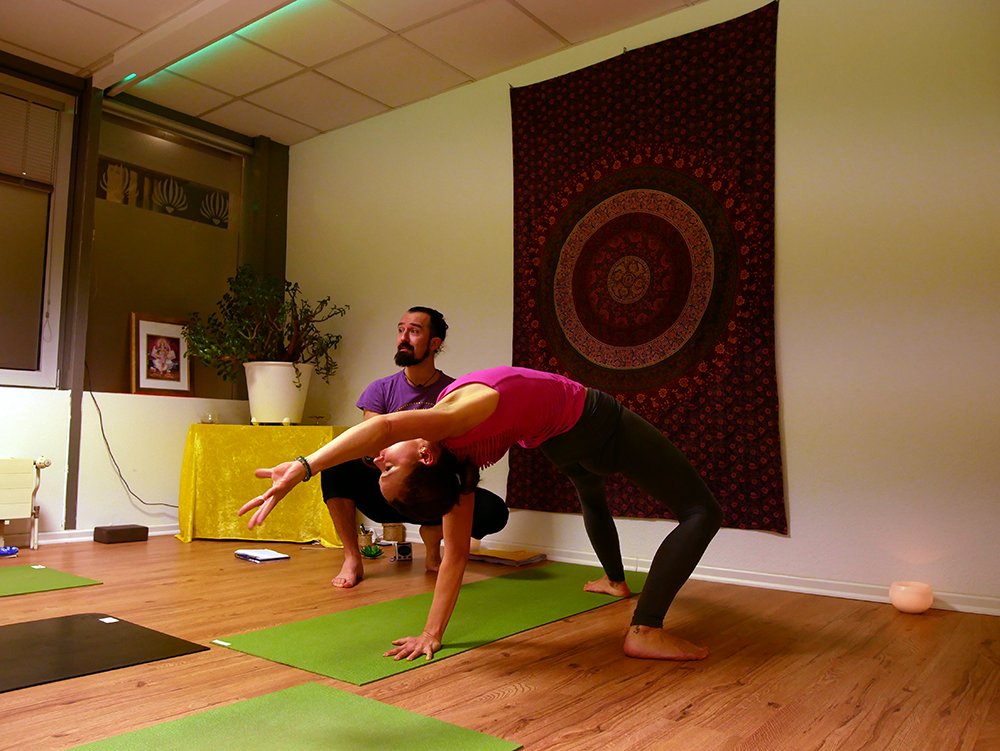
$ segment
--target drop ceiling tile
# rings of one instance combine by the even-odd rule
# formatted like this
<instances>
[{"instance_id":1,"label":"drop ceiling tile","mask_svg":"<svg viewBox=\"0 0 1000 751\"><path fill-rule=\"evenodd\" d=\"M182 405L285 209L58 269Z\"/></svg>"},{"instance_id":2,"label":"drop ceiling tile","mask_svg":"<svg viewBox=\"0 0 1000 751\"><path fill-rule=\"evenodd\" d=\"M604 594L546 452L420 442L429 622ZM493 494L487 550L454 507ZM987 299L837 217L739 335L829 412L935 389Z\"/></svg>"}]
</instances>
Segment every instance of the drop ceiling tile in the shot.
<instances>
[{"instance_id":1,"label":"drop ceiling tile","mask_svg":"<svg viewBox=\"0 0 1000 751\"><path fill-rule=\"evenodd\" d=\"M233 97L165 70L127 89L128 93L157 104L194 116L198 116L229 101Z\"/></svg>"},{"instance_id":2,"label":"drop ceiling tile","mask_svg":"<svg viewBox=\"0 0 1000 751\"><path fill-rule=\"evenodd\" d=\"M17 40L18 45L45 56L82 68L88 66L137 36L139 32L121 24L60 0L18 0L0 2L0 37L6 40Z\"/></svg>"},{"instance_id":3,"label":"drop ceiling tile","mask_svg":"<svg viewBox=\"0 0 1000 751\"><path fill-rule=\"evenodd\" d=\"M263 109L240 99L203 116L205 120L251 137L262 135L282 144L290 146L319 134L319 131Z\"/></svg>"},{"instance_id":4,"label":"drop ceiling tile","mask_svg":"<svg viewBox=\"0 0 1000 751\"><path fill-rule=\"evenodd\" d=\"M167 70L236 96L240 96L290 76L302 70L301 66L280 57L236 36L229 36L198 52L170 66Z\"/></svg>"},{"instance_id":5,"label":"drop ceiling tile","mask_svg":"<svg viewBox=\"0 0 1000 751\"><path fill-rule=\"evenodd\" d=\"M411 0L340 0L345 4L394 31L399 31L467 4L469 0L422 0L418 2Z\"/></svg>"},{"instance_id":6,"label":"drop ceiling tile","mask_svg":"<svg viewBox=\"0 0 1000 751\"><path fill-rule=\"evenodd\" d=\"M368 118L385 111L385 106L317 73L310 71L254 93L247 97L249 101L273 111L280 113L322 131L333 129Z\"/></svg>"},{"instance_id":7,"label":"drop ceiling tile","mask_svg":"<svg viewBox=\"0 0 1000 751\"><path fill-rule=\"evenodd\" d=\"M485 0L403 33L404 37L443 60L475 78L479 79L555 52L566 47L564 42L519 10L504 0Z\"/></svg>"},{"instance_id":8,"label":"drop ceiling tile","mask_svg":"<svg viewBox=\"0 0 1000 751\"><path fill-rule=\"evenodd\" d=\"M196 4L199 0L156 0L156 2L136 2L136 0L73 0L74 4L83 7L127 25L145 31L169 19Z\"/></svg>"},{"instance_id":9,"label":"drop ceiling tile","mask_svg":"<svg viewBox=\"0 0 1000 751\"><path fill-rule=\"evenodd\" d=\"M599 37L634 25L686 6L685 0L628 0L624 2L609 2L605 0L517 0L522 7L556 32L574 44Z\"/></svg>"},{"instance_id":10,"label":"drop ceiling tile","mask_svg":"<svg viewBox=\"0 0 1000 751\"><path fill-rule=\"evenodd\" d=\"M70 74L74 74L81 69L79 65L60 60L56 60L52 58L21 47L17 45L8 43L0 38L0 50L8 53Z\"/></svg>"},{"instance_id":11,"label":"drop ceiling tile","mask_svg":"<svg viewBox=\"0 0 1000 751\"><path fill-rule=\"evenodd\" d=\"M240 36L307 66L311 66L357 48L382 37L388 33L384 28L329 0L298 0L238 32Z\"/></svg>"},{"instance_id":12,"label":"drop ceiling tile","mask_svg":"<svg viewBox=\"0 0 1000 751\"><path fill-rule=\"evenodd\" d=\"M319 67L316 70L374 99L393 107L399 106L430 97L469 81L469 77L461 73L399 37L391 36L383 40L343 56Z\"/></svg>"}]
</instances>

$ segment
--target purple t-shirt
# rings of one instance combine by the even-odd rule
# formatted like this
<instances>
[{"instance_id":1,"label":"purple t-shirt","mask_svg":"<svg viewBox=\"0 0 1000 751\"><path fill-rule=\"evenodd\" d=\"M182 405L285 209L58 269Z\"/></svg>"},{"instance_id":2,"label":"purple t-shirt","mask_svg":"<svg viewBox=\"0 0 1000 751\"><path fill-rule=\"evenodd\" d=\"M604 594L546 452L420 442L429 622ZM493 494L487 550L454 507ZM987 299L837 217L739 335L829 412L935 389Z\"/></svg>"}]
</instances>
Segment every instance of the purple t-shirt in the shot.
<instances>
[{"instance_id":1,"label":"purple t-shirt","mask_svg":"<svg viewBox=\"0 0 1000 751\"><path fill-rule=\"evenodd\" d=\"M514 442L526 448L535 448L548 439L566 432L578 422L583 412L587 389L579 383L558 375L529 369L512 367L500 367L476 372L461 377L441 393L442 397L464 384L480 383L495 389L499 394L499 400L493 413L483 422L463 435L446 439L441 443L459 458L472 460L482 469L500 460Z\"/></svg>"},{"instance_id":2,"label":"purple t-shirt","mask_svg":"<svg viewBox=\"0 0 1000 751\"><path fill-rule=\"evenodd\" d=\"M358 408L379 414L389 414L394 412L418 409L426 409L434 406L439 394L456 379L442 373L433 384L423 387L413 387L405 378L404 371L401 370L392 375L372 382L363 393L356 404Z\"/></svg>"}]
</instances>

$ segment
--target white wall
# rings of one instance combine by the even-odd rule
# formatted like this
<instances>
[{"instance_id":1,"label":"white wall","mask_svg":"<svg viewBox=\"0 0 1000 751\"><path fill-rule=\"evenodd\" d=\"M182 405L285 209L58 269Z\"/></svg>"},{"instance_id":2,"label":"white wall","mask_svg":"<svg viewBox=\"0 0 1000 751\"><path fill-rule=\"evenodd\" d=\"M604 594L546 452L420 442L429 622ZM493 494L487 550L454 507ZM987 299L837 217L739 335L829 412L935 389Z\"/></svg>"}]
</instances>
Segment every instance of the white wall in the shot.
<instances>
[{"instance_id":1,"label":"white wall","mask_svg":"<svg viewBox=\"0 0 1000 751\"><path fill-rule=\"evenodd\" d=\"M247 401L107 393L84 393L76 528L67 531L64 526L69 444L70 391L0 387L0 457L30 458L45 456L52 461L52 466L43 470L36 501L40 509L40 543L92 539L93 526L121 524L141 524L149 527L152 534L177 532L177 506L184 444L190 424L199 422L203 414L213 413L220 423L247 424L250 416ZM8 544L28 546L28 521L12 521L8 528ZM165 506L145 506L128 493L118 476L115 461L134 493L148 503L169 504Z\"/></svg>"},{"instance_id":2,"label":"white wall","mask_svg":"<svg viewBox=\"0 0 1000 751\"><path fill-rule=\"evenodd\" d=\"M90 540L94 526L137 524L149 527L152 534L157 527L176 532L181 465L189 425L199 422L203 414L212 413L218 416L218 421L227 424L249 424L247 401L222 400L149 395L86 392L83 396L83 423L77 517L77 529L87 532L82 536ZM119 468L130 489L141 501L129 493L118 474Z\"/></svg>"},{"instance_id":3,"label":"white wall","mask_svg":"<svg viewBox=\"0 0 1000 751\"><path fill-rule=\"evenodd\" d=\"M0 387L0 457L34 459L44 456L52 462L51 466L43 470L35 500L40 509L39 530L61 530L65 514L65 502L67 483L70 401L69 392L46 389ZM19 544L20 537L27 535L30 526L28 521L12 521L8 528L9 544Z\"/></svg>"},{"instance_id":4,"label":"white wall","mask_svg":"<svg viewBox=\"0 0 1000 751\"><path fill-rule=\"evenodd\" d=\"M802 590L883 599L889 582L905 577L929 581L947 605L1000 613L1000 559L994 537L1000 526L1000 403L996 374L1000 368L1000 211L1000 65L1000 6L995 1L781 0L778 41L776 191L776 311L789 536L722 529L697 575ZM369 381L390 372L394 327L403 309L417 303L442 309L453 326L441 365L453 374L510 362L512 306L512 184L509 88L544 80L638 47L736 17L763 4L758 0L713 0L291 148L288 273L311 298L329 294L352 309L339 326L345 337L335 386L313 393L307 414L331 414L336 425L356 422L355 398ZM501 545L536 547L568 560L593 560L578 517L518 511L497 539ZM623 550L642 568L671 522L622 519ZM503 492L503 467L488 475L487 485Z\"/></svg>"}]
</instances>

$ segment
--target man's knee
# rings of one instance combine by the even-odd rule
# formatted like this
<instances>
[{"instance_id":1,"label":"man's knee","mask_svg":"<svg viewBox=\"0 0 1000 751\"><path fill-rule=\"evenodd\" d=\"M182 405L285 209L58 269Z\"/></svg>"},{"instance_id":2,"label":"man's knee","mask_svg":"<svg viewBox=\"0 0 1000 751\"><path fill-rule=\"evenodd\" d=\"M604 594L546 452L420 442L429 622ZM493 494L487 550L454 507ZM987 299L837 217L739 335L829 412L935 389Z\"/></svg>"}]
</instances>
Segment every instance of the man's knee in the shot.
<instances>
[{"instance_id":1,"label":"man's knee","mask_svg":"<svg viewBox=\"0 0 1000 751\"><path fill-rule=\"evenodd\" d=\"M324 499L335 498L339 497L357 499L365 492L369 492L373 486L377 489L379 473L377 469L369 467L361 460L353 460L320 471L320 480Z\"/></svg>"},{"instance_id":2,"label":"man's knee","mask_svg":"<svg viewBox=\"0 0 1000 751\"><path fill-rule=\"evenodd\" d=\"M506 526L509 518L509 511L503 499L485 488L477 488L475 492L475 501L472 536L476 539L481 539L487 535L500 531Z\"/></svg>"}]
</instances>

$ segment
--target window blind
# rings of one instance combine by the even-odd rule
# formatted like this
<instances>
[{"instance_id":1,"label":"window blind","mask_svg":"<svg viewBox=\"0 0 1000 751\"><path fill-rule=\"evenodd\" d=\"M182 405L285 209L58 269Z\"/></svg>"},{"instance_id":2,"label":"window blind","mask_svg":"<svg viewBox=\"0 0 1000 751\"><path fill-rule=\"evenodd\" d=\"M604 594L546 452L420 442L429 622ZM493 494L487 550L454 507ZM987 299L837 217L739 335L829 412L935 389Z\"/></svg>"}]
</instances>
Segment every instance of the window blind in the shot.
<instances>
[{"instance_id":1,"label":"window blind","mask_svg":"<svg viewBox=\"0 0 1000 751\"><path fill-rule=\"evenodd\" d=\"M0 173L16 178L29 180L51 186L55 180L58 139L59 110L15 96L0 92Z\"/></svg>"}]
</instances>

